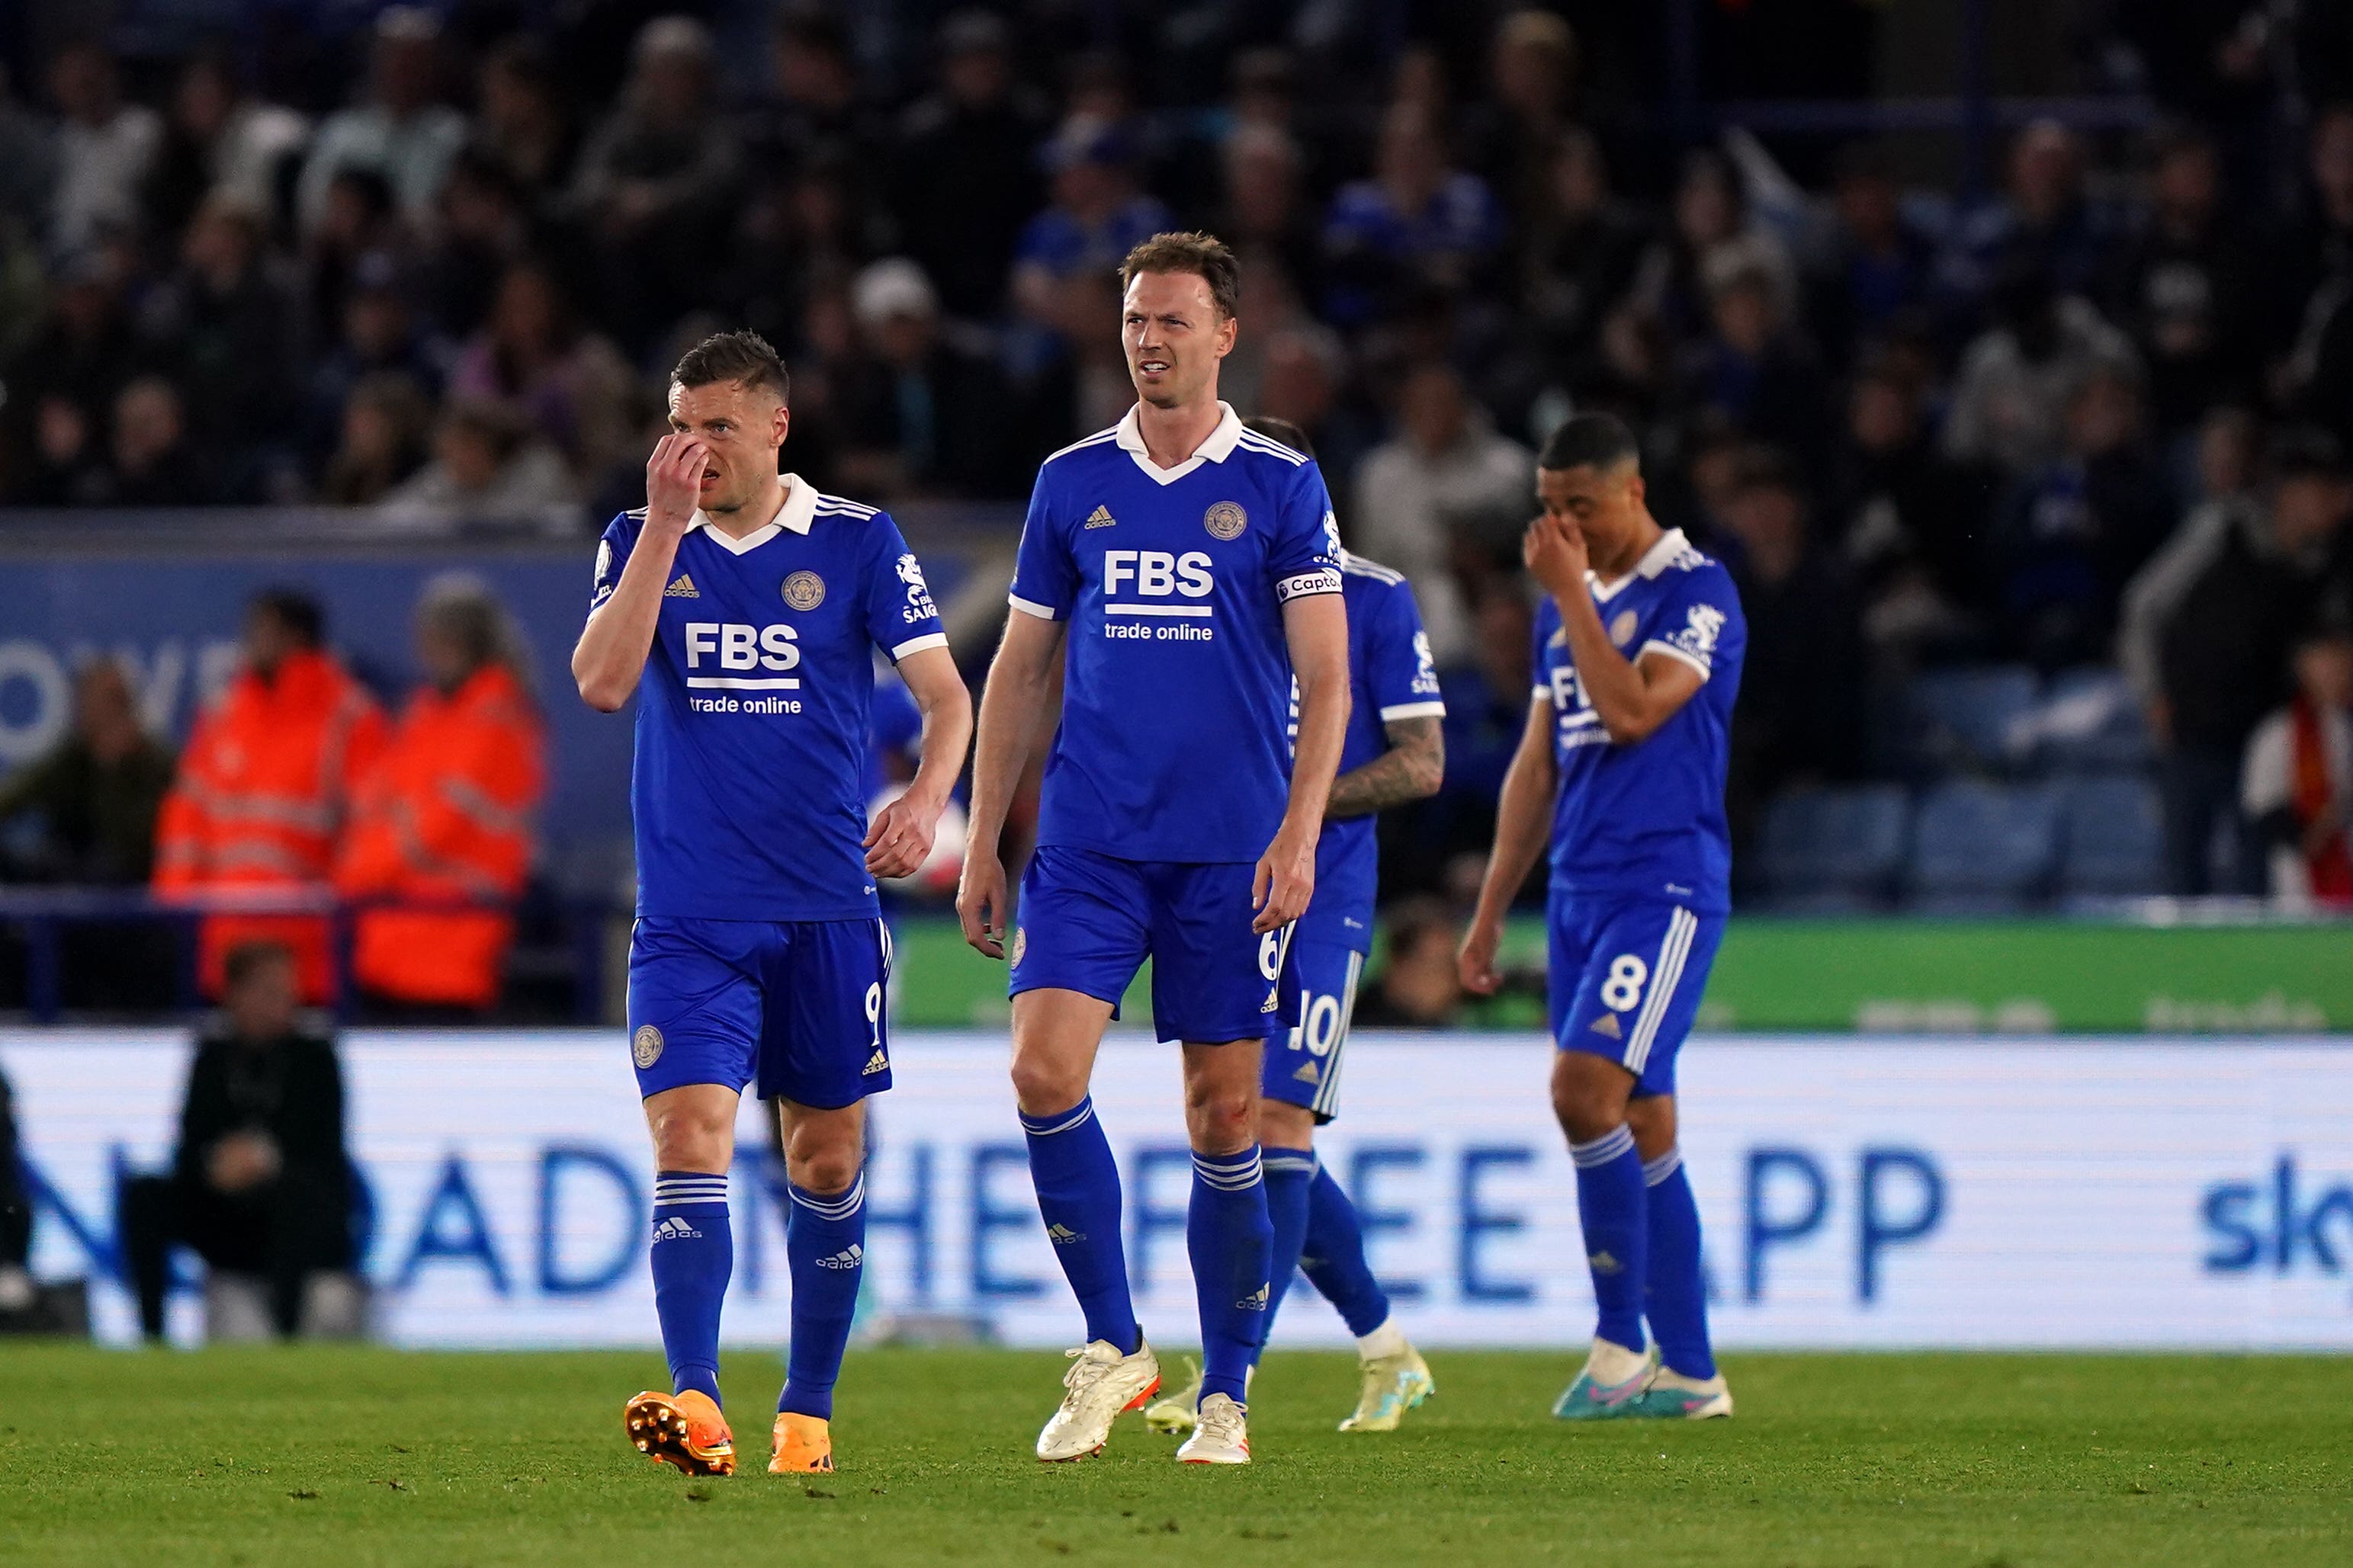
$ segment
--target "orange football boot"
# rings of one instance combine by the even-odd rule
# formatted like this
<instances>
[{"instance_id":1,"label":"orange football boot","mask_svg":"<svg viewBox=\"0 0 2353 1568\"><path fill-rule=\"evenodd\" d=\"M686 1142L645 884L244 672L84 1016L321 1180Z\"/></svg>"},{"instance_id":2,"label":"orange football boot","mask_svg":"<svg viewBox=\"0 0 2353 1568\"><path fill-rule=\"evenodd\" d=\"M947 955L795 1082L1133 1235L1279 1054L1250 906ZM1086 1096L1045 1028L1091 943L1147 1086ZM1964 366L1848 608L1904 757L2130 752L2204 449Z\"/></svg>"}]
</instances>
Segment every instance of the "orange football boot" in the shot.
<instances>
[{"instance_id":1,"label":"orange football boot","mask_svg":"<svg viewBox=\"0 0 2353 1568\"><path fill-rule=\"evenodd\" d=\"M730 1476L735 1469L735 1458L731 1430L717 1404L701 1391L690 1390L672 1394L645 1390L629 1400L625 1407L625 1431L636 1448L655 1462L672 1465L690 1476Z\"/></svg>"},{"instance_id":2,"label":"orange football boot","mask_svg":"<svg viewBox=\"0 0 2353 1568\"><path fill-rule=\"evenodd\" d=\"M835 1469L828 1420L797 1413L786 1412L777 1414L773 1431L774 1454L768 1468L772 1475L831 1472Z\"/></svg>"}]
</instances>

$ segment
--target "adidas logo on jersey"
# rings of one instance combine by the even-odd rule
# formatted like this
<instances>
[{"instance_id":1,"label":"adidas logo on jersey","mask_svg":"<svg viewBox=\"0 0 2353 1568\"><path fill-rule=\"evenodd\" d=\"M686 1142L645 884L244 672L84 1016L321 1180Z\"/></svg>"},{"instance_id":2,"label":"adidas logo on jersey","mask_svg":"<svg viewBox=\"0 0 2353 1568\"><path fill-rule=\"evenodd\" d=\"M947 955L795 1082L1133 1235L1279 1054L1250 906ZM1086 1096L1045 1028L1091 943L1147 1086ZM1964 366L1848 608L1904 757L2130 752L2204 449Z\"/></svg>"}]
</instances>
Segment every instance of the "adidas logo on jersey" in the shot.
<instances>
[{"instance_id":1,"label":"adidas logo on jersey","mask_svg":"<svg viewBox=\"0 0 2353 1568\"><path fill-rule=\"evenodd\" d=\"M1082 531L1113 526L1116 521L1109 512L1106 506L1099 505L1082 524Z\"/></svg>"},{"instance_id":2,"label":"adidas logo on jersey","mask_svg":"<svg viewBox=\"0 0 2353 1568\"><path fill-rule=\"evenodd\" d=\"M1257 1290L1237 1301L1236 1310L1264 1311L1270 1304L1271 1293L1269 1285L1262 1284Z\"/></svg>"},{"instance_id":3,"label":"adidas logo on jersey","mask_svg":"<svg viewBox=\"0 0 2353 1568\"><path fill-rule=\"evenodd\" d=\"M877 1048L870 1058L862 1070L861 1076L869 1076L888 1070L889 1064L883 1049Z\"/></svg>"},{"instance_id":4,"label":"adidas logo on jersey","mask_svg":"<svg viewBox=\"0 0 2353 1568\"><path fill-rule=\"evenodd\" d=\"M1066 1246L1084 1241L1086 1237L1083 1233L1078 1233L1057 1222L1049 1227L1049 1238L1055 1246Z\"/></svg>"},{"instance_id":5,"label":"adidas logo on jersey","mask_svg":"<svg viewBox=\"0 0 2353 1568\"><path fill-rule=\"evenodd\" d=\"M1589 1026L1590 1031L1612 1039L1622 1039L1622 1029L1616 1014L1605 1014Z\"/></svg>"},{"instance_id":6,"label":"adidas logo on jersey","mask_svg":"<svg viewBox=\"0 0 2353 1568\"><path fill-rule=\"evenodd\" d=\"M683 572L664 589L664 595L686 598L700 598L700 594L688 574Z\"/></svg>"},{"instance_id":7,"label":"adidas logo on jersey","mask_svg":"<svg viewBox=\"0 0 2353 1568\"><path fill-rule=\"evenodd\" d=\"M818 1267L833 1269L843 1270L857 1268L862 1266L862 1245L854 1243L849 1247L830 1257L816 1260Z\"/></svg>"},{"instance_id":8,"label":"adidas logo on jersey","mask_svg":"<svg viewBox=\"0 0 2353 1568\"><path fill-rule=\"evenodd\" d=\"M674 1215L653 1225L650 1240L655 1243L670 1239L702 1238L702 1234L679 1216Z\"/></svg>"},{"instance_id":9,"label":"adidas logo on jersey","mask_svg":"<svg viewBox=\"0 0 2353 1568\"><path fill-rule=\"evenodd\" d=\"M1316 1063L1311 1059L1301 1066L1293 1075L1296 1081L1311 1084L1317 1084L1322 1080Z\"/></svg>"}]
</instances>

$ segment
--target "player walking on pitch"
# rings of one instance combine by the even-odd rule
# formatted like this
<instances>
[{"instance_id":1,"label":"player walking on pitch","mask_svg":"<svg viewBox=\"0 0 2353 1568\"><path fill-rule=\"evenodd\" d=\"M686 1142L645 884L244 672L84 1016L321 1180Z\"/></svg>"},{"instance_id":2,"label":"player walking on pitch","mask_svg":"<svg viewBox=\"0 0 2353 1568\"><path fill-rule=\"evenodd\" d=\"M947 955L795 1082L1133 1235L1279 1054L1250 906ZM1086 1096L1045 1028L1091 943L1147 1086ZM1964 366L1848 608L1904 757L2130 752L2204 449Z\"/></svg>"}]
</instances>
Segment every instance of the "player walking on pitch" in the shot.
<instances>
[{"instance_id":1,"label":"player walking on pitch","mask_svg":"<svg viewBox=\"0 0 2353 1568\"><path fill-rule=\"evenodd\" d=\"M921 865L971 738L971 709L918 563L890 517L777 472L789 423L786 369L765 340L741 331L709 337L681 359L670 385L670 427L648 463L648 509L615 519L599 547L590 616L572 661L581 695L608 712L640 690L631 794L639 890L628 962L628 1024L658 1167L649 1262L674 1392L641 1392L625 1406L625 1428L638 1450L691 1474L732 1474L736 1460L716 1381L721 1308L733 1258L727 1187L741 1092L749 1083L779 1105L789 1191L786 1240L792 1291L788 1370L773 1430L772 1472L830 1471L832 1400L863 1268L864 1097L892 1083L882 1007L891 955L875 883ZM860 784L875 647L894 658L924 718L920 768L907 792L868 824Z\"/></svg>"},{"instance_id":2,"label":"player walking on pitch","mask_svg":"<svg viewBox=\"0 0 2353 1568\"><path fill-rule=\"evenodd\" d=\"M1142 1405L1160 1385L1158 1364L1134 1318L1123 1253L1119 1174L1088 1090L1100 1037L1146 954L1154 959L1153 1007L1160 1037L1182 1042L1187 1121L1195 1167L1187 1233L1206 1354L1198 1428L1177 1452L1186 1462L1247 1464L1246 1385L1270 1301L1271 1230L1255 1126L1262 1041L1285 1036L1294 1015L1288 935L1314 893L1317 842L1348 719L1346 625L1329 500L1314 462L1249 430L1216 395L1219 363L1235 342L1239 272L1230 250L1205 235L1160 235L1134 248L1122 267L1124 347L1139 403L1120 424L1052 455L1039 470L1019 549L1007 630L984 694L959 912L971 944L1003 957L1009 904L997 841L1060 658L1065 662L1063 715L1046 766L1039 831L1010 942L1014 1081L1042 1218L1087 1321L1060 1402L1035 1446L1041 1460L1074 1459L1102 1450L1116 1415ZM1287 734L1293 673L1300 694L1295 756Z\"/></svg>"},{"instance_id":3,"label":"player walking on pitch","mask_svg":"<svg viewBox=\"0 0 2353 1568\"><path fill-rule=\"evenodd\" d=\"M1725 570L1650 515L1632 433L1606 414L1571 418L1547 442L1538 460L1542 515L1525 531L1523 558L1547 595L1535 617L1535 700L1501 795L1493 851L1459 963L1465 985L1485 994L1499 985L1495 957L1507 909L1550 836L1548 923L1553 1107L1569 1142L1599 1319L1588 1361L1553 1408L1561 1418L1729 1416L1733 1401L1712 1357L1705 1320L1698 1215L1677 1143L1674 1058L1694 1020L1729 907L1729 847L1723 802L1729 727L1746 637L1742 610ZM1646 1317L1659 1359L1645 1352Z\"/></svg>"},{"instance_id":4,"label":"player walking on pitch","mask_svg":"<svg viewBox=\"0 0 2353 1568\"><path fill-rule=\"evenodd\" d=\"M1300 1018L1283 1046L1264 1050L1259 1130L1273 1243L1267 1329L1270 1332L1294 1273L1301 1270L1337 1309L1359 1344L1360 1394L1340 1431L1388 1431L1434 1390L1428 1367L1392 1319L1389 1301L1371 1272L1355 1205L1314 1154L1313 1130L1336 1117L1341 1068L1362 965L1370 948L1377 877L1374 813L1434 794L1443 781L1442 701L1428 639L1409 583L1395 571L1345 551L1340 557L1349 640L1350 716L1318 846L1315 891L1291 944L1303 992ZM1158 1431L1192 1430L1198 1383L1146 1408L1146 1422ZM1305 434L1288 421L1253 416L1244 426L1299 453L1313 456Z\"/></svg>"}]
</instances>

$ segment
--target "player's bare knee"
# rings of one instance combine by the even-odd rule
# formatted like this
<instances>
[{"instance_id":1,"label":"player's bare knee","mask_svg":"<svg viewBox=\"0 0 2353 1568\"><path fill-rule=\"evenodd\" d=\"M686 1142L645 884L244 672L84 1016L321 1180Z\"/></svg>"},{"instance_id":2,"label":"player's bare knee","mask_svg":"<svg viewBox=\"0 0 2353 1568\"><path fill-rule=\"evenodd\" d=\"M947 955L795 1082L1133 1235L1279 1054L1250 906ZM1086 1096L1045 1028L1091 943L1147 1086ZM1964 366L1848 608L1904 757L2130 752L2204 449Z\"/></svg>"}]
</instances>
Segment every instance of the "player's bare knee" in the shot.
<instances>
[{"instance_id":1,"label":"player's bare knee","mask_svg":"<svg viewBox=\"0 0 2353 1568\"><path fill-rule=\"evenodd\" d=\"M1011 1077L1020 1111L1029 1116L1045 1116L1071 1109L1087 1095L1089 1085L1083 1070L1042 1050L1023 1050L1017 1041L1011 1068Z\"/></svg>"},{"instance_id":2,"label":"player's bare knee","mask_svg":"<svg viewBox=\"0 0 2353 1568\"><path fill-rule=\"evenodd\" d=\"M733 1146L733 1116L721 1115L702 1106L681 1105L649 1110L649 1119L658 1170L723 1173L729 1168Z\"/></svg>"},{"instance_id":3,"label":"player's bare knee","mask_svg":"<svg viewBox=\"0 0 2353 1568\"><path fill-rule=\"evenodd\" d=\"M1232 1153L1246 1148L1257 1138L1258 1096L1252 1088L1195 1083L1187 1088L1187 1122L1193 1148L1205 1153Z\"/></svg>"},{"instance_id":4,"label":"player's bare knee","mask_svg":"<svg viewBox=\"0 0 2353 1568\"><path fill-rule=\"evenodd\" d=\"M1571 1142L1588 1142L1615 1130L1628 1120L1628 1095L1632 1083L1622 1068L1602 1058L1563 1052L1556 1059L1551 1088L1555 1112L1559 1124Z\"/></svg>"},{"instance_id":5,"label":"player's bare knee","mask_svg":"<svg viewBox=\"0 0 2353 1568\"><path fill-rule=\"evenodd\" d=\"M822 1196L831 1196L845 1193L855 1184L862 1163L861 1152L854 1142L844 1140L809 1140L805 1147L799 1142L786 1152L787 1180L801 1190Z\"/></svg>"}]
</instances>

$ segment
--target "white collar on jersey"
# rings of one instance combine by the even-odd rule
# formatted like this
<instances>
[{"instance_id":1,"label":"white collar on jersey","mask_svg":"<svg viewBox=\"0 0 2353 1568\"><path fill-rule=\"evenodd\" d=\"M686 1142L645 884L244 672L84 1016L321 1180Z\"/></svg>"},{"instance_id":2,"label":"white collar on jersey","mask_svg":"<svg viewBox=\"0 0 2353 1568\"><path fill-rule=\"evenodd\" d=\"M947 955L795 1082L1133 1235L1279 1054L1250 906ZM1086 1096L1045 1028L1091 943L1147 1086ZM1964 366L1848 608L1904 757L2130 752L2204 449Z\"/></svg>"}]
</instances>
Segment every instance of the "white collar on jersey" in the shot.
<instances>
[{"instance_id":1,"label":"white collar on jersey","mask_svg":"<svg viewBox=\"0 0 2353 1568\"><path fill-rule=\"evenodd\" d=\"M1647 580L1655 578L1688 546L1685 535L1680 528L1669 528L1638 562L1632 571L1609 584L1603 584L1596 574L1588 570L1588 580L1595 597L1606 603L1638 577Z\"/></svg>"},{"instance_id":2,"label":"white collar on jersey","mask_svg":"<svg viewBox=\"0 0 2353 1568\"><path fill-rule=\"evenodd\" d=\"M1149 458L1139 427L1139 405L1131 408L1116 427L1115 443L1130 454L1140 469L1165 487L1194 471L1204 460L1224 463L1240 444L1244 427L1232 406L1220 400L1219 405L1222 413L1219 423L1186 461L1167 469L1157 467Z\"/></svg>"},{"instance_id":3,"label":"white collar on jersey","mask_svg":"<svg viewBox=\"0 0 2353 1568\"><path fill-rule=\"evenodd\" d=\"M738 540L715 526L699 508L689 521L688 532L702 527L712 542L732 553L744 555L770 541L786 529L806 536L811 528L818 496L814 487L793 473L780 474L778 483L787 490L776 517L769 523Z\"/></svg>"}]
</instances>

